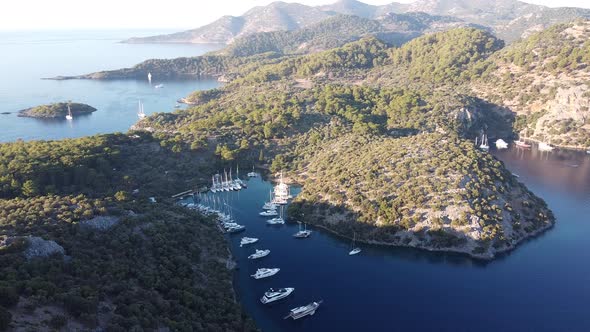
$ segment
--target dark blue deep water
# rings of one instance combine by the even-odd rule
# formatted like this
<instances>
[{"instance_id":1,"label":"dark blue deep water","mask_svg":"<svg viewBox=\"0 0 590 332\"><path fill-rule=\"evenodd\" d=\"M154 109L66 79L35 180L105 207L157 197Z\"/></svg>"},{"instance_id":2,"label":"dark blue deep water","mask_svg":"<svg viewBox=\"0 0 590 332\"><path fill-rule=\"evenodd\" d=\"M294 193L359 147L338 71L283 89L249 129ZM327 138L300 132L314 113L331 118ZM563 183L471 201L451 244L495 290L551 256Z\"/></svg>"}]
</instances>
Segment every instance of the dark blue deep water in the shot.
<instances>
[{"instance_id":1,"label":"dark blue deep water","mask_svg":"<svg viewBox=\"0 0 590 332\"><path fill-rule=\"evenodd\" d=\"M461 255L429 252L415 249L363 246L363 253L349 257L350 241L315 228L311 238L301 240L291 237L298 229L297 223L284 226L268 226L258 214L270 188L270 183L257 179L250 180L248 189L240 192L222 194L233 208L237 220L248 227L244 233L228 236L239 267L235 275L237 291L245 308L263 331L590 331L590 160L590 156L582 153L556 151L551 154L528 151L509 150L495 153L534 192L545 199L557 217L557 225L544 234L521 245L514 251L491 262L477 261ZM325 301L315 315L295 321L282 319L291 308L320 299ZM288 298L270 305L260 304L259 299L269 287L295 287L295 292ZM278 267L282 270L273 277L257 280L250 277L259 267ZM271 249L270 255L254 262L246 258L256 249ZM242 236L260 237L259 243L239 248L239 241Z\"/></svg>"}]
</instances>

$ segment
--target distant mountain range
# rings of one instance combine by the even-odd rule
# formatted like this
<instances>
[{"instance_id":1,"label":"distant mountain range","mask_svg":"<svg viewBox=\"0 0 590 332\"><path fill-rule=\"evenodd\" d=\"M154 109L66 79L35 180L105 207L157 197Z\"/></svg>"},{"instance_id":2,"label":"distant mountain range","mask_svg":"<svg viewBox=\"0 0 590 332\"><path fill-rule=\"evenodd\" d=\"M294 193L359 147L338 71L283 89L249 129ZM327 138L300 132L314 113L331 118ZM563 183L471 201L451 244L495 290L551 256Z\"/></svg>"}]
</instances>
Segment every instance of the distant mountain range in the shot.
<instances>
[{"instance_id":1,"label":"distant mountain range","mask_svg":"<svg viewBox=\"0 0 590 332\"><path fill-rule=\"evenodd\" d=\"M266 6L254 7L241 16L225 16L207 25L194 29L171 34L127 39L126 43L216 43L229 44L242 37L264 32L291 31L311 26L339 14L352 15L381 22L387 21L393 14L423 13L436 17L428 24L435 25L440 24L440 16L460 22L486 27L500 38L510 42L557 23L565 22L577 18L590 18L590 9L574 8L550 8L543 6L530 4L514 0L419 0L410 4L393 3L380 6L370 5L354 0L341 0L333 4L313 7L295 3L274 2ZM408 32L405 26L385 25L386 32ZM431 30L433 26L419 28L422 33Z\"/></svg>"}]
</instances>

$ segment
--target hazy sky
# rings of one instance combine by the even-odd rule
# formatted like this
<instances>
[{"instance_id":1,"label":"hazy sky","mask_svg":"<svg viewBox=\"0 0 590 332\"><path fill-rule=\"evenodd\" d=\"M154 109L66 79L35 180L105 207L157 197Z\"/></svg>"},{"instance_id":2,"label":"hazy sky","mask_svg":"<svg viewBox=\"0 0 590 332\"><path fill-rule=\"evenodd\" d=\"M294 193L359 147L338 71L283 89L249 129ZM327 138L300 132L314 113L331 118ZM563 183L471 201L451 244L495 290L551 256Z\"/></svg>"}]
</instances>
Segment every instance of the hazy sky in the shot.
<instances>
[{"instance_id":1,"label":"hazy sky","mask_svg":"<svg viewBox=\"0 0 590 332\"><path fill-rule=\"evenodd\" d=\"M181 29L197 27L210 22L223 15L240 15L252 7L273 2L272 0L124 0L3 0L0 6L0 30L39 29L90 28L175 28ZM529 2L553 7L562 6L569 6L590 8L590 0L525 0ZM321 5L335 2L335 0L301 0L288 2L297 2L309 5ZM365 3L378 4L390 3L394 1L408 3L413 0L364 0Z\"/></svg>"}]
</instances>

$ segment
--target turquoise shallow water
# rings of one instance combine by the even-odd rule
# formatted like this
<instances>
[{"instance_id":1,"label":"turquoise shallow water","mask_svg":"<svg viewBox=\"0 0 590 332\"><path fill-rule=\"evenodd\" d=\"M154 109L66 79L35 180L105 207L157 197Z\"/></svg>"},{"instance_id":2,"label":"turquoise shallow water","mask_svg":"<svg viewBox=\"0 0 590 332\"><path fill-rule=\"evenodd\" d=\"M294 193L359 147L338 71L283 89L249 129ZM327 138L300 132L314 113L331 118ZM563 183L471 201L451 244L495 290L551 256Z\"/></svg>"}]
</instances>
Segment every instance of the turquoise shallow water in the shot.
<instances>
[{"instance_id":1,"label":"turquoise shallow water","mask_svg":"<svg viewBox=\"0 0 590 332\"><path fill-rule=\"evenodd\" d=\"M196 90L209 89L220 85L214 80L161 81L154 77L152 86L146 81L135 81L131 80L113 81L72 80L64 81L40 80L45 77L82 74L96 71L128 67L150 58L171 58L183 56L195 56L219 48L219 45L150 45L124 44L118 42L127 37L155 33L148 31L63 31L29 32L0 32L0 49L2 53L0 64L0 112L14 112L7 115L0 114L0 142L13 141L17 139L57 139L128 130L131 125L137 121L137 101L142 100L146 113L173 111L177 100ZM99 110L89 116L76 118L71 123L61 119L51 121L17 117L15 113L19 110L41 104L69 100L86 103ZM164 88L155 90L154 85L164 83Z\"/></svg>"}]
</instances>

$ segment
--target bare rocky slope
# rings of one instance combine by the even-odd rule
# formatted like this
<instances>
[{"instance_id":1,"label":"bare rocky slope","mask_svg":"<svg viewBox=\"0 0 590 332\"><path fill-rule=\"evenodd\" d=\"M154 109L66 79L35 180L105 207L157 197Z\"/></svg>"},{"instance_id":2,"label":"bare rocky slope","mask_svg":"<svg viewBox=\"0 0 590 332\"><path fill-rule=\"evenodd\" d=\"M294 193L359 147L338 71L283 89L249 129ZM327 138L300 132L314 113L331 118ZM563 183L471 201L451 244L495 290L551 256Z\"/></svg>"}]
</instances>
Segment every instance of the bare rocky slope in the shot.
<instances>
[{"instance_id":1,"label":"bare rocky slope","mask_svg":"<svg viewBox=\"0 0 590 332\"><path fill-rule=\"evenodd\" d=\"M450 16L466 22L488 27L501 38L510 42L558 23L566 22L579 17L590 18L590 10L578 8L550 8L512 0L419 0L409 4L392 3L387 5L377 6L370 5L354 0L340 0L333 4L315 7L291 3L274 2L266 6L255 7L239 17L225 16L210 24L195 29L172 34L139 38L132 38L126 41L132 43L231 43L238 38L259 32L286 31L303 28L337 14L353 15L371 19L377 19L390 13L413 13L420 12L440 16Z\"/></svg>"},{"instance_id":2,"label":"bare rocky slope","mask_svg":"<svg viewBox=\"0 0 590 332\"><path fill-rule=\"evenodd\" d=\"M482 98L501 106L504 111L514 112L517 116L516 129L522 136L551 143L558 146L581 149L590 147L590 20L579 20L574 22L555 26L508 47L493 55L489 60L493 65L494 70L472 84L473 91Z\"/></svg>"}]
</instances>

